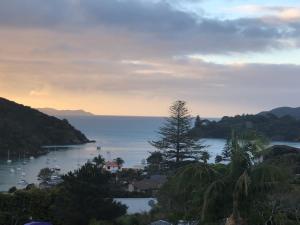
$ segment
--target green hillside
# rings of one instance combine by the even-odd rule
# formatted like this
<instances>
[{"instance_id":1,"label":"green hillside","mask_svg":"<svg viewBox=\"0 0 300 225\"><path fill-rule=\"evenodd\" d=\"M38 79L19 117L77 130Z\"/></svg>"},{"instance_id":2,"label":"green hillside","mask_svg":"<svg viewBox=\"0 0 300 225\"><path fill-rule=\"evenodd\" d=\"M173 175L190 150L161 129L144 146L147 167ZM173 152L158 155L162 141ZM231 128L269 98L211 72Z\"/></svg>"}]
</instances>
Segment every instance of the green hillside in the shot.
<instances>
[{"instance_id":1,"label":"green hillside","mask_svg":"<svg viewBox=\"0 0 300 225\"><path fill-rule=\"evenodd\" d=\"M19 153L25 153L35 155L43 153L45 151L40 146L49 145L62 145L83 144L89 142L89 141L84 134L77 130L66 120L62 120L49 116L29 107L13 102L3 98L0 98L0 156L3 157L7 155L8 149L11 155L19 155Z\"/></svg>"}]
</instances>

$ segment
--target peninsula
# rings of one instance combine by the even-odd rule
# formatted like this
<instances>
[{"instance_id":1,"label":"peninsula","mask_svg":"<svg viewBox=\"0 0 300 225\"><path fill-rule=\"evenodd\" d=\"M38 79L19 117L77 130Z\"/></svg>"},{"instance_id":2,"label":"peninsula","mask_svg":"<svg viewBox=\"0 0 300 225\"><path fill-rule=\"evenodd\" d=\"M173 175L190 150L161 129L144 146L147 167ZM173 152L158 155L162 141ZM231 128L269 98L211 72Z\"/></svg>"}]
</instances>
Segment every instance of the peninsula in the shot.
<instances>
[{"instance_id":1,"label":"peninsula","mask_svg":"<svg viewBox=\"0 0 300 225\"><path fill-rule=\"evenodd\" d=\"M20 154L35 155L43 154L45 151L41 146L50 145L67 145L84 144L90 142L90 141L85 135L75 128L65 119L61 120L55 117L47 115L35 109L17 103L0 97L0 157L6 157L9 151L12 157Z\"/></svg>"}]
</instances>

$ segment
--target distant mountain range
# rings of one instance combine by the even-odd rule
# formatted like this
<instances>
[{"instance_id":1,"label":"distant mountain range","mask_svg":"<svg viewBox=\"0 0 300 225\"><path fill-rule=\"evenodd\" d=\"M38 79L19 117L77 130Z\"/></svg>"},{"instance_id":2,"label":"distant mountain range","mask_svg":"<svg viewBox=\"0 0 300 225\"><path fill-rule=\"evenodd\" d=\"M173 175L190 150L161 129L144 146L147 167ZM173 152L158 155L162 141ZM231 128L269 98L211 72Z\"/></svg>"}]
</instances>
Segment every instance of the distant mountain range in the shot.
<instances>
[{"instance_id":1,"label":"distant mountain range","mask_svg":"<svg viewBox=\"0 0 300 225\"><path fill-rule=\"evenodd\" d=\"M83 110L59 110L52 108L38 108L39 111L51 116L63 117L66 116L95 116L95 115L89 112L87 112Z\"/></svg>"},{"instance_id":2,"label":"distant mountain range","mask_svg":"<svg viewBox=\"0 0 300 225\"><path fill-rule=\"evenodd\" d=\"M300 107L293 108L291 107L279 107L274 109L273 109L269 111L265 111L258 114L259 115L265 115L270 113L278 117L290 116L296 119L300 119Z\"/></svg>"},{"instance_id":3,"label":"distant mountain range","mask_svg":"<svg viewBox=\"0 0 300 225\"><path fill-rule=\"evenodd\" d=\"M55 116L61 118L65 116L65 117L72 116L97 116L94 114L80 109L78 110L60 110L52 108L36 108L41 112L51 116ZM258 115L263 115L272 114L278 117L290 116L296 119L300 119L300 107L292 108L294 107L279 107L268 111L264 111L257 114ZM212 119L215 120L217 119Z\"/></svg>"},{"instance_id":4,"label":"distant mountain range","mask_svg":"<svg viewBox=\"0 0 300 225\"><path fill-rule=\"evenodd\" d=\"M47 115L37 110L0 97L0 157L4 157L7 156L9 151L11 156L16 156L20 154L37 155L44 153L46 151L41 146L52 145L67 145L82 144L90 142L85 135L75 128L65 119L61 120L55 117Z\"/></svg>"}]
</instances>

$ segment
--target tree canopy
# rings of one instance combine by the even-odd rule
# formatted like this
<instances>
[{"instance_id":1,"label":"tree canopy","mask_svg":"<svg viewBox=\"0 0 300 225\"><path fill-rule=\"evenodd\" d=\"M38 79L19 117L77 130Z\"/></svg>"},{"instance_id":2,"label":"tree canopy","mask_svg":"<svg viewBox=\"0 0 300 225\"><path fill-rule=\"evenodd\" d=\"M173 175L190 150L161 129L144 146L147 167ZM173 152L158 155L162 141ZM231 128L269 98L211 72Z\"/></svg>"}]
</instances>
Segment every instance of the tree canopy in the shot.
<instances>
[{"instance_id":1,"label":"tree canopy","mask_svg":"<svg viewBox=\"0 0 300 225\"><path fill-rule=\"evenodd\" d=\"M78 169L63 176L63 182L56 187L42 190L34 187L27 190L12 190L11 193L0 193L0 224L8 224L23 225L31 217L35 220L39 220L50 221L58 225L88 225L91 219L100 220L112 220L126 213L126 206L113 200L114 191L118 188L114 186L113 178L111 174L103 169L102 164L92 163L88 162ZM48 178L48 169L43 169L40 174ZM103 157L95 157L95 162L102 162Z\"/></svg>"},{"instance_id":2,"label":"tree canopy","mask_svg":"<svg viewBox=\"0 0 300 225\"><path fill-rule=\"evenodd\" d=\"M158 132L159 136L159 140L152 141L149 143L153 146L164 153L164 155L168 161L172 161L179 162L187 159L192 160L199 160L201 155L203 151L204 146L199 143L192 138L190 134L191 128L191 117L187 108L185 101L178 100L170 106L170 116L165 119L164 125L160 128Z\"/></svg>"},{"instance_id":3,"label":"tree canopy","mask_svg":"<svg viewBox=\"0 0 300 225\"><path fill-rule=\"evenodd\" d=\"M267 146L264 145L264 141L260 140L258 136L241 136L233 133L232 137L227 144L227 164L209 164L201 163L191 164L182 168L173 176L169 180L159 192L159 203L161 207L166 213L170 213L170 217L201 220L203 224L220 224L226 217L233 225L250 224L260 225L263 224L270 224L274 225L283 224L299 224L299 203L292 199L292 196L296 197L300 190L299 184L291 176L295 167L289 167L282 159L261 161L257 160L261 152L265 150ZM289 157L289 163L296 165L298 161Z\"/></svg>"}]
</instances>

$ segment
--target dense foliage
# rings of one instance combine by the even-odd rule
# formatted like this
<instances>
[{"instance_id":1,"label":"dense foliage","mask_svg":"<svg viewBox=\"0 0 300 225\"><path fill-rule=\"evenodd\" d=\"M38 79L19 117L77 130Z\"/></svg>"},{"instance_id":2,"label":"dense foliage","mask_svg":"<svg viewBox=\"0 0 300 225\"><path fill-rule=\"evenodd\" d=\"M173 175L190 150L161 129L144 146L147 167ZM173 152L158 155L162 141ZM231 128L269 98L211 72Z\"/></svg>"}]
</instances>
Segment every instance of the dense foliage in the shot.
<instances>
[{"instance_id":1,"label":"dense foliage","mask_svg":"<svg viewBox=\"0 0 300 225\"><path fill-rule=\"evenodd\" d=\"M300 203L299 198L300 188L299 183L295 174L299 164L300 154L288 154L267 157L268 159L262 162L258 160L262 152L265 152L264 143L256 138L244 137L239 137L233 134L223 155L228 157L228 164L211 164L199 163L186 166L173 176L169 180L160 191L159 202L162 210L170 216L168 217L175 221L184 218L192 220L199 220L204 224L220 224L228 218L227 224L276 225L282 224L287 225L294 225L299 224L299 211ZM226 159L221 156L221 160Z\"/></svg>"},{"instance_id":2,"label":"dense foliage","mask_svg":"<svg viewBox=\"0 0 300 225\"><path fill-rule=\"evenodd\" d=\"M47 145L59 145L80 144L90 142L84 135L69 124L67 120L60 120L54 117L49 116L29 107L24 106L0 97L0 157L7 156L9 149L11 155L18 155L19 153L23 154L27 153L31 155L35 155L43 152L40 146Z\"/></svg>"},{"instance_id":3,"label":"dense foliage","mask_svg":"<svg viewBox=\"0 0 300 225\"><path fill-rule=\"evenodd\" d=\"M195 125L191 133L193 137L198 138L229 138L233 129L239 133L246 133L250 131L254 131L266 137L271 140L278 141L300 141L300 121L290 116L278 117L272 114L264 114L262 115L240 115L233 117L224 117L219 121L215 121L203 120L199 121L199 119L196 120Z\"/></svg>"},{"instance_id":4,"label":"dense foliage","mask_svg":"<svg viewBox=\"0 0 300 225\"><path fill-rule=\"evenodd\" d=\"M70 225L74 224L83 225L88 224L90 219L105 220L111 220L126 213L126 207L119 203L115 203L112 198L111 187L111 174L101 169L96 165L89 163L87 163L78 170L69 173L64 178L64 183L59 189L59 196L55 199L54 208L55 206L54 215L65 225Z\"/></svg>"},{"instance_id":5,"label":"dense foliage","mask_svg":"<svg viewBox=\"0 0 300 225\"><path fill-rule=\"evenodd\" d=\"M113 178L111 174L103 170L99 164L93 163L87 163L78 170L69 173L63 177L64 182L55 188L42 190L34 187L27 190L12 190L11 193L0 193L0 224L7 224L22 225L31 218L35 220L51 221L56 225L87 225L92 219L97 220L112 220L126 213L126 206L119 204L121 203L114 202L112 198L114 189Z\"/></svg>"}]
</instances>

